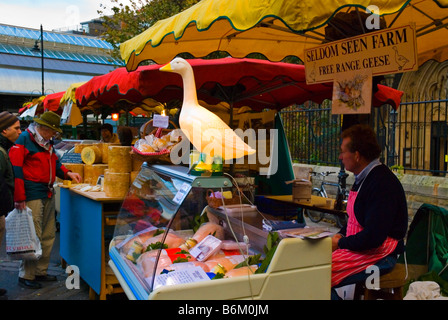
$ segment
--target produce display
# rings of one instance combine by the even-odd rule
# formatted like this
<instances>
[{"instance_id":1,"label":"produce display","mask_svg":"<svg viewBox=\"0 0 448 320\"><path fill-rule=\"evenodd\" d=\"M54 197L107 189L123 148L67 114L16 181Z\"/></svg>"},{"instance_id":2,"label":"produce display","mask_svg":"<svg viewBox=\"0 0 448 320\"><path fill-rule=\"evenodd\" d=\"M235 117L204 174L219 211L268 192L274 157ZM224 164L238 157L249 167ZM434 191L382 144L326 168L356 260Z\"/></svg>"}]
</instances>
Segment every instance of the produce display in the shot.
<instances>
[{"instance_id":1,"label":"produce display","mask_svg":"<svg viewBox=\"0 0 448 320\"><path fill-rule=\"evenodd\" d=\"M176 231L156 228L152 226L139 232L117 244L122 256L133 264L138 273L149 283L153 276L156 267L155 275L164 274L175 271L193 270L197 267L201 268L208 275L210 279L227 278L246 275L255 273L258 267L254 262L258 262L259 256L249 256L239 250L234 250L239 247L234 240L224 240L224 227L212 222L207 222L202 224L196 232L189 236L184 233ZM201 255L196 256L192 253L199 249L203 253L213 253L206 259L200 259ZM233 250L225 250L222 245L224 243ZM209 241L209 237L213 239L213 244ZM210 247L203 244L208 243ZM214 246L217 242L219 246Z\"/></svg>"}]
</instances>

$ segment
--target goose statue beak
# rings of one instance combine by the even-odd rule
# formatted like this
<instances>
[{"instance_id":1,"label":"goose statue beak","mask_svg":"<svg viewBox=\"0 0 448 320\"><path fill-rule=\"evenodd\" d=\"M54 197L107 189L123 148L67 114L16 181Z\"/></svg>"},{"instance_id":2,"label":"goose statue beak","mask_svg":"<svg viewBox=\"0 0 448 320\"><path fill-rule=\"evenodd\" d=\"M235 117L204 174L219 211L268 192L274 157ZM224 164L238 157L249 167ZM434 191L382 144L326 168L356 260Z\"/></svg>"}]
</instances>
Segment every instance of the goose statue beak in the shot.
<instances>
[{"instance_id":1,"label":"goose statue beak","mask_svg":"<svg viewBox=\"0 0 448 320\"><path fill-rule=\"evenodd\" d=\"M171 63L169 63L165 65L158 69L161 71L167 72L171 72L172 70Z\"/></svg>"}]
</instances>

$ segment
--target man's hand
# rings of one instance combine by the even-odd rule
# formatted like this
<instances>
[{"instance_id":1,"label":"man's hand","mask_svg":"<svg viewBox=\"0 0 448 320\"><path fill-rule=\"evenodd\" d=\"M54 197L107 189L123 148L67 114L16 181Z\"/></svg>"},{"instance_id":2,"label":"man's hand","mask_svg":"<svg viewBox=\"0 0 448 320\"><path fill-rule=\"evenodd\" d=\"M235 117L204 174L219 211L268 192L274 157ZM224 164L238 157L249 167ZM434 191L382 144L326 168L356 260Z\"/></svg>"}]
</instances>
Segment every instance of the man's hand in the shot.
<instances>
[{"instance_id":1,"label":"man's hand","mask_svg":"<svg viewBox=\"0 0 448 320\"><path fill-rule=\"evenodd\" d=\"M77 182L75 183L80 183L82 180L81 176L77 173L73 172L68 172L67 175L72 179L70 180Z\"/></svg>"},{"instance_id":2,"label":"man's hand","mask_svg":"<svg viewBox=\"0 0 448 320\"><path fill-rule=\"evenodd\" d=\"M19 202L15 202L14 205L16 209L20 211L21 210L26 210L26 201L23 201Z\"/></svg>"}]
</instances>

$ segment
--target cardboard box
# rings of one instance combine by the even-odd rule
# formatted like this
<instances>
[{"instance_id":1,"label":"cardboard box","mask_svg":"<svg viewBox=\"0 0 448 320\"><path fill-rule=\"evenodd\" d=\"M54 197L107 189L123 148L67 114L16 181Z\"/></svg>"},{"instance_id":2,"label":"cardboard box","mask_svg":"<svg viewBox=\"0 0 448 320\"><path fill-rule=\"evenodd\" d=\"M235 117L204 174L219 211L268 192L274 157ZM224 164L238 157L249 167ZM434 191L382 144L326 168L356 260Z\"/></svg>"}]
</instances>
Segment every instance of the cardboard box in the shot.
<instances>
[{"instance_id":1,"label":"cardboard box","mask_svg":"<svg viewBox=\"0 0 448 320\"><path fill-rule=\"evenodd\" d=\"M312 184L309 180L303 179L296 179L294 180L285 182L288 184L293 183L292 191L293 201L297 201L311 203L311 196Z\"/></svg>"}]
</instances>

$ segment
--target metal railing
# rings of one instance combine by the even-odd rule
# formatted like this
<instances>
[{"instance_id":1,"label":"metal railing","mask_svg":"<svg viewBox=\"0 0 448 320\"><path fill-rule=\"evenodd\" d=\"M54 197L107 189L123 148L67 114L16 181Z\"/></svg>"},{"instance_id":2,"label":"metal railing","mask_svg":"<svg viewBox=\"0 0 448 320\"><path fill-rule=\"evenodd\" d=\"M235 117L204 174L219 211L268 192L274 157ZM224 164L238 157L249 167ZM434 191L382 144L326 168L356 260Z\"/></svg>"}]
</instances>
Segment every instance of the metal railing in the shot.
<instances>
[{"instance_id":1,"label":"metal railing","mask_svg":"<svg viewBox=\"0 0 448 320\"><path fill-rule=\"evenodd\" d=\"M448 159L448 100L444 92L440 92L437 98L419 100L404 94L400 107L395 111L389 104L373 109L369 119L377 134L377 138L382 148L381 161L391 167L395 167L414 174L439 175L444 176L448 173L447 169ZM310 102L301 105L297 105L284 109L280 112L288 141L293 162L312 164L340 166L340 161L338 160L340 141L340 133L343 116L331 114L331 101L324 101L321 105Z\"/></svg>"}]
</instances>

